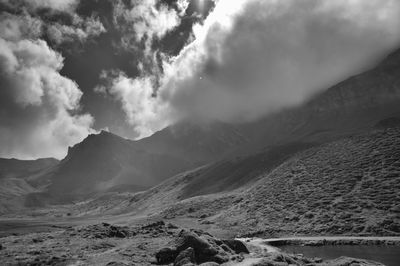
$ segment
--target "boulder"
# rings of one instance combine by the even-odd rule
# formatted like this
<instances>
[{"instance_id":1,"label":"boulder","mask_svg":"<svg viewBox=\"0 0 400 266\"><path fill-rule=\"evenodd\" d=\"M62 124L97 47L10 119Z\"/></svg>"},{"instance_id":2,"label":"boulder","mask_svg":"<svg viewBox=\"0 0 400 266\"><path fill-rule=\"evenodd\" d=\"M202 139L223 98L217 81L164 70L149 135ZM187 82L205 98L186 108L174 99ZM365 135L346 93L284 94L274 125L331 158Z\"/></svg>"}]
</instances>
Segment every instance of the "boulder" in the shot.
<instances>
[{"instance_id":1,"label":"boulder","mask_svg":"<svg viewBox=\"0 0 400 266\"><path fill-rule=\"evenodd\" d=\"M156 258L158 264L166 264L173 263L175 260L178 254L178 251L174 248L168 248L168 247L160 250L155 254Z\"/></svg>"},{"instance_id":2,"label":"boulder","mask_svg":"<svg viewBox=\"0 0 400 266\"><path fill-rule=\"evenodd\" d=\"M222 240L222 242L226 245L232 250L236 252L237 254L242 253L250 254L249 253L249 251L246 246L242 241L236 240Z\"/></svg>"},{"instance_id":3,"label":"boulder","mask_svg":"<svg viewBox=\"0 0 400 266\"><path fill-rule=\"evenodd\" d=\"M190 247L194 249L195 257L197 262L201 262L214 261L210 258L218 254L218 250L211 245L207 240L203 239L193 232L182 230L179 235L178 238L176 249L180 252Z\"/></svg>"},{"instance_id":4,"label":"boulder","mask_svg":"<svg viewBox=\"0 0 400 266\"><path fill-rule=\"evenodd\" d=\"M193 264L195 261L195 252L193 248L189 247L188 248L180 252L178 256L176 258L174 264L174 266L184 266L193 265Z\"/></svg>"}]
</instances>

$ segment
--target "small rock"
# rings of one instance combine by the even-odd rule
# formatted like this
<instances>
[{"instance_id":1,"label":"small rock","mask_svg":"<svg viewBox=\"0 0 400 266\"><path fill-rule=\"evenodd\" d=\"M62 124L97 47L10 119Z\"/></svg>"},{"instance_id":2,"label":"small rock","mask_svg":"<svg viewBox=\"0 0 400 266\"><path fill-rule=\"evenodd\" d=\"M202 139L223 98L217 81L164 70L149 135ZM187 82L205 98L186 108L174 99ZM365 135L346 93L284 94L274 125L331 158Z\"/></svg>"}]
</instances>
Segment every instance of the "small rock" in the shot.
<instances>
[{"instance_id":1,"label":"small rock","mask_svg":"<svg viewBox=\"0 0 400 266\"><path fill-rule=\"evenodd\" d=\"M110 263L106 264L106 266L126 266L128 265L122 262L108 262Z\"/></svg>"}]
</instances>

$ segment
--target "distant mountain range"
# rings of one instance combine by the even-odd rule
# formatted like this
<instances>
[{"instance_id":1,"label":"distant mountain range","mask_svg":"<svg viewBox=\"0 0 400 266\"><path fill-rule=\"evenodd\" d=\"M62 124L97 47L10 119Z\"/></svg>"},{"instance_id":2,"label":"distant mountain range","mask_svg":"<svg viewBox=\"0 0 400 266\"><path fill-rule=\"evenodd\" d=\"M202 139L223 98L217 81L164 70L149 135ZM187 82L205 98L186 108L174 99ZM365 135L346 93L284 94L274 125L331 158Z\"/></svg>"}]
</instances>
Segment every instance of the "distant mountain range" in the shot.
<instances>
[{"instance_id":1,"label":"distant mountain range","mask_svg":"<svg viewBox=\"0 0 400 266\"><path fill-rule=\"evenodd\" d=\"M236 125L216 122L201 125L186 121L166 128L145 139L135 141L124 139L111 133L103 131L99 134L91 135L68 150L68 154L61 162L51 159L43 159L32 162L26 162L15 160L0 160L0 179L20 178L32 187L25 195L31 202L68 202L108 191L140 191L156 185L179 173L202 166L207 165L196 180L189 184L183 198L237 189L259 179L261 173L272 170L299 151L347 136L364 132L372 129L380 123L397 123L400 113L400 49L383 60L377 67L348 79L315 96L303 105L274 113L254 122Z\"/></svg>"}]
</instances>

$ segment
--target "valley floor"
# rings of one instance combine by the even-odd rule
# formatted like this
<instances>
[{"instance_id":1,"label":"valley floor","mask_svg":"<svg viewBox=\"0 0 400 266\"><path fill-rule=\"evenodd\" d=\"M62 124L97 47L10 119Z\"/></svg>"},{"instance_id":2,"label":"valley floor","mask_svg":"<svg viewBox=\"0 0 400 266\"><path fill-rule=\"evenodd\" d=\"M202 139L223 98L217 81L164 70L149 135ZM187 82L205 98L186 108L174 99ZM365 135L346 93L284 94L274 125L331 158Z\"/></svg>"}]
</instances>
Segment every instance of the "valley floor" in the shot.
<instances>
[{"instance_id":1,"label":"valley floor","mask_svg":"<svg viewBox=\"0 0 400 266\"><path fill-rule=\"evenodd\" d=\"M112 221L125 220L125 218L116 216L101 217L57 219L0 219L0 257L1 265L147 265L156 264L155 253L162 248L171 246L174 242L182 229L196 228L196 231L205 232L209 229L218 238L232 238L236 233L202 224L196 219L187 218L183 219L172 219L161 222L150 219L131 219L128 226L114 226ZM254 238L240 239L249 249L251 253L242 257L234 257L223 265L288 265L282 263L280 255L289 260L299 261L297 265L306 265L302 261L306 259L297 255L290 255L283 253L273 246L280 246L279 241L286 243L312 245L323 240L345 244L351 241L367 241L362 244L373 243L396 245L400 246L400 237L357 237L343 236L297 237L274 239L260 239ZM342 265L332 262L324 262L317 259L314 265ZM363 265L381 265L379 264L359 264Z\"/></svg>"}]
</instances>

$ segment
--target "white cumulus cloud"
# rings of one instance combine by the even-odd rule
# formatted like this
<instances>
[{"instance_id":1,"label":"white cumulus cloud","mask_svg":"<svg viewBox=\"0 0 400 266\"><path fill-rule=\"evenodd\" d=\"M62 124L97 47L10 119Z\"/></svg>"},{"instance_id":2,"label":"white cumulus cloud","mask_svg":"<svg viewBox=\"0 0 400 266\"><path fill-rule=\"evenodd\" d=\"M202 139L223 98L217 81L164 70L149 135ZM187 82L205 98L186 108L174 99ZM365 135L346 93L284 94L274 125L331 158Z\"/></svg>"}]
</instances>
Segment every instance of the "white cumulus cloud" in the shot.
<instances>
[{"instance_id":1,"label":"white cumulus cloud","mask_svg":"<svg viewBox=\"0 0 400 266\"><path fill-rule=\"evenodd\" d=\"M400 2L396 0L303 0L253 0L243 1L218 0L215 8L202 24L193 26L193 41L184 48L177 57L163 59L163 74L150 74L131 79L125 76L119 77L111 84L110 91L123 103L128 119L141 136L147 135L155 130L186 116L223 120L229 122L240 122L258 118L271 112L300 104L317 92L369 67L379 58L398 46L400 42ZM146 25L159 25L164 19L154 22L152 17ZM145 34L145 30L138 30L139 37ZM145 29L154 32L151 26ZM141 18L146 21L147 16Z\"/></svg>"},{"instance_id":2,"label":"white cumulus cloud","mask_svg":"<svg viewBox=\"0 0 400 266\"><path fill-rule=\"evenodd\" d=\"M0 93L0 157L34 158L51 156L61 158L67 153L67 147L80 141L94 130L90 129L94 119L88 114L79 114L80 107L79 103L82 93L75 82L63 76L59 72L63 66L63 58L60 54L53 50L42 40L20 39L11 38L8 40L4 38L4 32L0 32L0 85L2 89Z\"/></svg>"}]
</instances>

